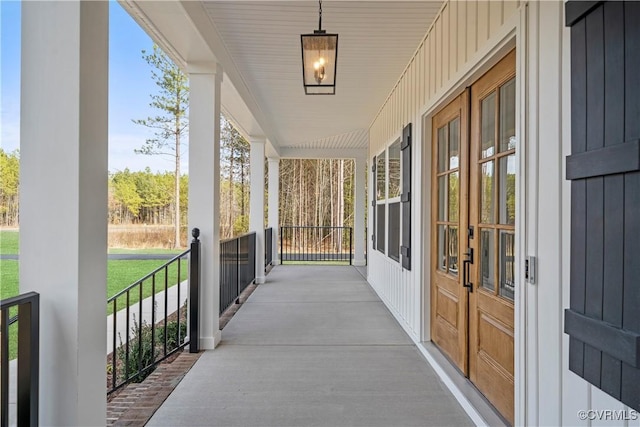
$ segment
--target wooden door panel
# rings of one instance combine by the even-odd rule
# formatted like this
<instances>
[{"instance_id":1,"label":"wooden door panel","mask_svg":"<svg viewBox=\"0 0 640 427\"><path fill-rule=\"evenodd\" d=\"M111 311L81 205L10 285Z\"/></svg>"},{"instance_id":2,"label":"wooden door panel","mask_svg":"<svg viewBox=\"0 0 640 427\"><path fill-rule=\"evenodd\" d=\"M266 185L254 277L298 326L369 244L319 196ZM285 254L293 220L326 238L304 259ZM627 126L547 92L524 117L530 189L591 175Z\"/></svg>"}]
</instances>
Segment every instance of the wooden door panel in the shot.
<instances>
[{"instance_id":1,"label":"wooden door panel","mask_svg":"<svg viewBox=\"0 0 640 427\"><path fill-rule=\"evenodd\" d=\"M492 317L496 318L504 325L512 330L514 329L513 303L507 300L500 298L496 298L483 289L479 289L476 296L477 300L477 311L491 312Z\"/></svg>"},{"instance_id":2,"label":"wooden door panel","mask_svg":"<svg viewBox=\"0 0 640 427\"><path fill-rule=\"evenodd\" d=\"M433 131L432 166L432 225L434 230L443 229L447 230L441 236L437 231L433 233L431 247L431 339L466 376L468 372L467 329L467 313L468 299L466 290L462 287L460 270L458 265L461 258L462 231L467 229L467 217L466 204L459 202L466 199L467 184L466 169L460 166L466 164L467 146L466 140L467 128L464 108L468 99L465 92L434 116L432 124ZM457 200L451 205L448 200L451 175L457 179ZM448 182L446 188L447 196L439 199L438 176ZM452 205L458 204L456 213L452 218L438 210L440 204L449 213ZM451 150L457 143L457 163L450 161ZM446 127L446 140L444 144L439 139L439 130ZM452 134L458 139L453 145L449 145ZM438 238L444 239L443 249L439 249ZM451 123L455 123L455 132L449 132ZM451 246L452 231L457 245ZM438 160L447 164L444 170ZM446 153L439 153L439 145Z\"/></svg>"},{"instance_id":3,"label":"wooden door panel","mask_svg":"<svg viewBox=\"0 0 640 427\"><path fill-rule=\"evenodd\" d=\"M459 296L441 286L437 288L435 307L436 312L435 317L435 323L433 326L433 335L437 337L435 341L437 345L449 355L456 365L460 366L465 362L462 353L465 349L460 348L459 337L459 333L461 326L459 323L460 316L459 309Z\"/></svg>"},{"instance_id":4,"label":"wooden door panel","mask_svg":"<svg viewBox=\"0 0 640 427\"><path fill-rule=\"evenodd\" d=\"M516 185L508 179L515 176L515 170L508 170L509 158L515 155L515 146L510 139L505 143L505 128L513 122L504 119L504 111L515 112L515 96L505 96L507 86L514 95L515 61L515 51L513 51L471 86L471 113L469 189L469 223L478 232L470 244L477 256L470 272L473 289L469 296L469 378L509 422L514 422L514 317L513 290L515 285L513 274L514 247L503 242L499 236L515 233L514 216L505 215L507 194ZM480 238L483 231L494 238L484 240Z\"/></svg>"},{"instance_id":5,"label":"wooden door panel","mask_svg":"<svg viewBox=\"0 0 640 427\"><path fill-rule=\"evenodd\" d=\"M484 354L483 358L491 361L497 366L496 369L503 372L507 376L513 377L514 367L514 338L513 327L507 325L492 315L491 313L480 311L477 312L478 338L477 346L479 354Z\"/></svg>"},{"instance_id":6,"label":"wooden door panel","mask_svg":"<svg viewBox=\"0 0 640 427\"><path fill-rule=\"evenodd\" d=\"M438 288L436 305L437 309L436 313L436 317L442 319L442 321L447 323L452 328L457 331L459 327L458 318L459 312L458 314L459 299L458 295L451 293L443 287Z\"/></svg>"},{"instance_id":7,"label":"wooden door panel","mask_svg":"<svg viewBox=\"0 0 640 427\"><path fill-rule=\"evenodd\" d=\"M472 380L476 386L482 393L495 407L503 416L513 424L513 415L508 414L514 414L514 400L513 396L514 388L514 384L513 375L508 374L497 364L484 353L480 352L477 356L477 364L475 380Z\"/></svg>"}]
</instances>

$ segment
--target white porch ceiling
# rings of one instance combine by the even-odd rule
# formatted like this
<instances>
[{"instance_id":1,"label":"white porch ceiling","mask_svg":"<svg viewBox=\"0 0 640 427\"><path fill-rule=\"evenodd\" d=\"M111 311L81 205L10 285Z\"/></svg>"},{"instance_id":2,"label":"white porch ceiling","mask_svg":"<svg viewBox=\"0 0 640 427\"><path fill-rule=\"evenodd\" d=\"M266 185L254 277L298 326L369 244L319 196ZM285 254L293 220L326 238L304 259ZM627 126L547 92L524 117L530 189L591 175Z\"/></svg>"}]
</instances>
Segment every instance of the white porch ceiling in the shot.
<instances>
[{"instance_id":1,"label":"white porch ceiling","mask_svg":"<svg viewBox=\"0 0 640 427\"><path fill-rule=\"evenodd\" d=\"M225 77L233 86L232 91L243 99L245 105L241 109L236 101L222 95L223 108L230 116L246 117L247 110L251 112L261 131L281 155L296 156L296 152L335 150L366 150L368 142L368 129L386 98L390 93L442 6L443 1L323 1L323 29L339 35L339 45L336 96L309 96L304 94L302 80L300 34L313 32L318 26L318 1L206 1L196 2L182 2L182 18L186 15L225 71ZM184 54L178 44L184 43L185 34L176 28L169 30L166 23L154 24L154 4L164 7L166 19L166 2L139 2L132 14L154 38L160 34L159 44L181 57L184 65L194 53L192 44ZM247 133L256 131L256 125L240 124ZM124 0L125 7L134 3Z\"/></svg>"}]
</instances>

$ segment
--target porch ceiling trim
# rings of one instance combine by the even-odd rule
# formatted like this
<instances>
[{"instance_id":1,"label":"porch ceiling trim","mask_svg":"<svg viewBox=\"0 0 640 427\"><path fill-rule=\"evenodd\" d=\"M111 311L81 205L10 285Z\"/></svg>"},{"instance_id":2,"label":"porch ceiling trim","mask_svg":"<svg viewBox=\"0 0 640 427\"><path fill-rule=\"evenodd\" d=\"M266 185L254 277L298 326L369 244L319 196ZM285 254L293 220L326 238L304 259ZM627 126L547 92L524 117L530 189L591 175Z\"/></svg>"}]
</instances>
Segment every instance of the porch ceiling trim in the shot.
<instances>
[{"instance_id":1,"label":"porch ceiling trim","mask_svg":"<svg viewBox=\"0 0 640 427\"><path fill-rule=\"evenodd\" d=\"M280 149L281 158L288 159L366 159L368 152L368 148L352 148L334 149L304 148L298 148L291 147Z\"/></svg>"}]
</instances>

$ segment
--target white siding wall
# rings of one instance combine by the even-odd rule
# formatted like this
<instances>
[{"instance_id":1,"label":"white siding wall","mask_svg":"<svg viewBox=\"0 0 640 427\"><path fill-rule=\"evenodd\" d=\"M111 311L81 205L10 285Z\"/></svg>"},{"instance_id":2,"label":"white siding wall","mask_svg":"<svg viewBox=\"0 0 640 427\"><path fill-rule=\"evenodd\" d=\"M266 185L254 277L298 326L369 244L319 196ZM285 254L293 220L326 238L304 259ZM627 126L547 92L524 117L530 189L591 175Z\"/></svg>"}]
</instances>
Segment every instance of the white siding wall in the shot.
<instances>
[{"instance_id":1,"label":"white siding wall","mask_svg":"<svg viewBox=\"0 0 640 427\"><path fill-rule=\"evenodd\" d=\"M520 297L516 304L516 425L616 425L640 427L640 421L580 421L578 410L626 410L633 414L627 407L589 384L568 370L568 338L563 332L563 309L569 306L570 185L565 179L565 158L570 152L570 31L564 27L564 2L453 1L445 4L370 128L369 158L378 154L399 137L402 127L413 122L412 243L412 271L402 270L399 264L372 248L369 237L369 281L391 311L415 341L429 340L430 198L431 115L478 77L514 45L518 48L519 114L520 157L519 251L538 258L538 279L536 284L525 283L520 270ZM370 214L369 231L374 229ZM518 40L509 42L516 35Z\"/></svg>"}]
</instances>

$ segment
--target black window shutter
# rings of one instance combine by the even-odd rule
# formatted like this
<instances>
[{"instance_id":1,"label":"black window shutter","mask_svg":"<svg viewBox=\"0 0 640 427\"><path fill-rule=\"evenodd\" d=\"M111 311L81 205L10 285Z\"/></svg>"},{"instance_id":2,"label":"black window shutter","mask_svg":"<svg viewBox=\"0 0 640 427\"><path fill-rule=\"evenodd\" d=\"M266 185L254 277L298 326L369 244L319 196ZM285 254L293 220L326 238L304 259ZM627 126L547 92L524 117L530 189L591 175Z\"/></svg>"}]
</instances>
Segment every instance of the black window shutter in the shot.
<instances>
[{"instance_id":1,"label":"black window shutter","mask_svg":"<svg viewBox=\"0 0 640 427\"><path fill-rule=\"evenodd\" d=\"M408 270L411 270L411 137L411 122L403 128L401 145L402 173L401 214L402 219L401 242L401 249L402 267Z\"/></svg>"},{"instance_id":2,"label":"black window shutter","mask_svg":"<svg viewBox=\"0 0 640 427\"><path fill-rule=\"evenodd\" d=\"M376 227L376 209L377 191L376 187L377 183L376 167L377 163L376 162L377 159L375 155L372 160L372 168L371 166L372 174L372 203L371 201L372 209L372 236L371 234L372 242L372 246L375 250L376 246L376 237L375 233Z\"/></svg>"},{"instance_id":3,"label":"black window shutter","mask_svg":"<svg viewBox=\"0 0 640 427\"><path fill-rule=\"evenodd\" d=\"M565 11L567 25L571 27L571 100L572 153L566 160L567 179L571 181L571 209L570 308L565 311L565 332L570 336L569 369L587 381L634 409L640 411L640 260L640 118L640 2L584 2L568 1Z\"/></svg>"}]
</instances>

